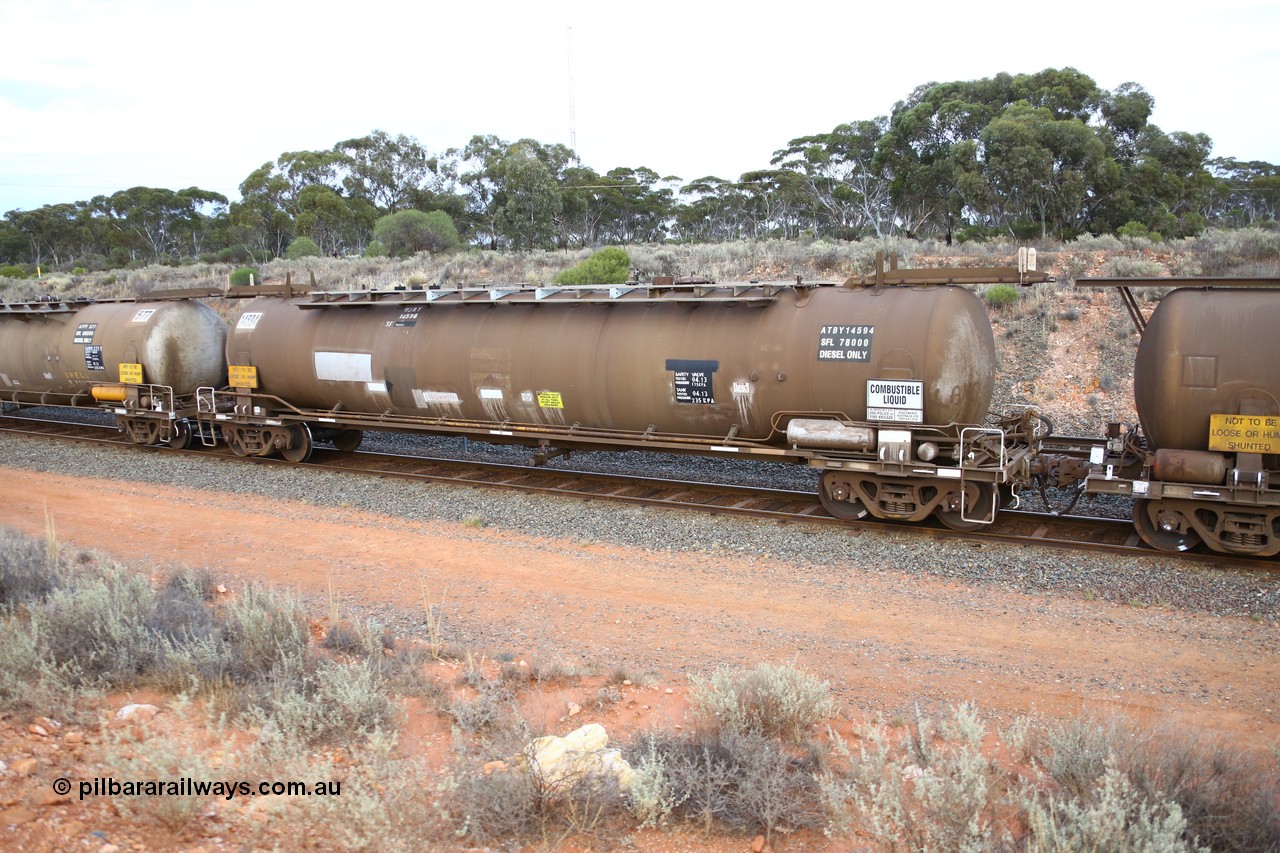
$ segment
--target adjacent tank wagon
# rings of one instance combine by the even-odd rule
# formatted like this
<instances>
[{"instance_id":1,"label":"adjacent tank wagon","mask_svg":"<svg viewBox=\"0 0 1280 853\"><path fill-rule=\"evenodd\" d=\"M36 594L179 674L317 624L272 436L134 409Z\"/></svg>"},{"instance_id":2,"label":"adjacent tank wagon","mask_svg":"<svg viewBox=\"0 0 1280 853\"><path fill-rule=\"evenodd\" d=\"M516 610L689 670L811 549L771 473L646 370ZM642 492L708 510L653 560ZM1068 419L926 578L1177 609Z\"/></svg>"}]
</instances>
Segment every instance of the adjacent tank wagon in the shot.
<instances>
[{"instance_id":1,"label":"adjacent tank wagon","mask_svg":"<svg viewBox=\"0 0 1280 853\"><path fill-rule=\"evenodd\" d=\"M184 293L170 298L145 300L9 303L0 306L0 401L21 406L109 407L123 430L139 443L184 443L190 438L189 417L194 413L195 391L201 386L220 386L226 382L225 355L226 325L213 309Z\"/></svg>"},{"instance_id":2,"label":"adjacent tank wagon","mask_svg":"<svg viewBox=\"0 0 1280 853\"><path fill-rule=\"evenodd\" d=\"M815 285L660 281L652 285L548 288L484 288L377 293L281 292L252 299L232 318L226 353L233 388L211 393L206 403L228 443L239 453L306 458L315 439L351 448L366 428L434 431L537 446L542 457L584 448L609 447L754 456L799 462L823 469L822 498L834 514L919 520L934 513L954 527L992 521L998 496L1028 474L1036 425L1027 416L987 425L995 371L994 339L984 306L969 290L938 283Z\"/></svg>"},{"instance_id":3,"label":"adjacent tank wagon","mask_svg":"<svg viewBox=\"0 0 1280 853\"><path fill-rule=\"evenodd\" d=\"M1080 280L1083 286L1121 286L1142 334L1135 361L1134 388L1141 433L1126 432L1113 423L1108 450L1085 483L1089 492L1133 495L1135 528L1147 543L1162 550L1183 551L1203 542L1221 552L1266 555L1280 554L1280 372L1280 279L1164 279L1141 280L1111 279ZM1179 287L1163 297L1148 321L1143 319L1127 289L1134 286Z\"/></svg>"}]
</instances>

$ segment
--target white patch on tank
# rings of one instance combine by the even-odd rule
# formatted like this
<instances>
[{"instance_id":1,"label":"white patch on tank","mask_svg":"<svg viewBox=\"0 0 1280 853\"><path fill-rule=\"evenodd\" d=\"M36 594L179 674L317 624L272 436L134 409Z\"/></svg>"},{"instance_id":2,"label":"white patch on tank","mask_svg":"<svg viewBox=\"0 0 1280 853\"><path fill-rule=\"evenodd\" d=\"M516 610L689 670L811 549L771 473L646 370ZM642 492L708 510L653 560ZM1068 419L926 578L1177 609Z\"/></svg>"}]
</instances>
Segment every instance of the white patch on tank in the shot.
<instances>
[{"instance_id":1,"label":"white patch on tank","mask_svg":"<svg viewBox=\"0 0 1280 853\"><path fill-rule=\"evenodd\" d=\"M413 389L413 394L416 404L421 408L427 408L433 405L461 405L462 401L456 392L432 391Z\"/></svg>"},{"instance_id":2,"label":"white patch on tank","mask_svg":"<svg viewBox=\"0 0 1280 853\"><path fill-rule=\"evenodd\" d=\"M526 390L521 392L520 398L523 403L530 404L534 403L535 397L532 391Z\"/></svg>"},{"instance_id":3,"label":"white patch on tank","mask_svg":"<svg viewBox=\"0 0 1280 853\"><path fill-rule=\"evenodd\" d=\"M263 316L263 312L247 312L241 315L236 325L236 330L253 330Z\"/></svg>"},{"instance_id":4,"label":"white patch on tank","mask_svg":"<svg viewBox=\"0 0 1280 853\"><path fill-rule=\"evenodd\" d=\"M744 427L750 427L753 417L753 386L749 381L734 381L731 386L733 399L739 415L738 422Z\"/></svg>"},{"instance_id":5,"label":"white patch on tank","mask_svg":"<svg viewBox=\"0 0 1280 853\"><path fill-rule=\"evenodd\" d=\"M478 393L486 418L491 421L502 422L508 419L508 415L505 404L503 390L496 388L479 388Z\"/></svg>"},{"instance_id":6,"label":"white patch on tank","mask_svg":"<svg viewBox=\"0 0 1280 853\"><path fill-rule=\"evenodd\" d=\"M138 323L146 323L155 313L156 309L147 308L149 309L140 309L133 317L131 322Z\"/></svg>"},{"instance_id":7,"label":"white patch on tank","mask_svg":"<svg viewBox=\"0 0 1280 853\"><path fill-rule=\"evenodd\" d=\"M363 353L318 352L314 353L315 372L317 380L356 382L368 383L372 381L371 354Z\"/></svg>"},{"instance_id":8,"label":"white patch on tank","mask_svg":"<svg viewBox=\"0 0 1280 853\"><path fill-rule=\"evenodd\" d=\"M990 358L981 345L981 338L970 323L968 314L957 312L953 317L946 343L946 355L930 387L937 399L953 412L967 405L961 399L967 390L966 386L975 380L975 374L982 371ZM926 412L926 419L931 414Z\"/></svg>"},{"instance_id":9,"label":"white patch on tank","mask_svg":"<svg viewBox=\"0 0 1280 853\"><path fill-rule=\"evenodd\" d=\"M366 390L371 393L386 394L387 392L387 387L385 382L370 382L366 384Z\"/></svg>"},{"instance_id":10,"label":"white patch on tank","mask_svg":"<svg viewBox=\"0 0 1280 853\"><path fill-rule=\"evenodd\" d=\"M6 374L0 372L0 380L7 386L11 386L14 384Z\"/></svg>"}]
</instances>

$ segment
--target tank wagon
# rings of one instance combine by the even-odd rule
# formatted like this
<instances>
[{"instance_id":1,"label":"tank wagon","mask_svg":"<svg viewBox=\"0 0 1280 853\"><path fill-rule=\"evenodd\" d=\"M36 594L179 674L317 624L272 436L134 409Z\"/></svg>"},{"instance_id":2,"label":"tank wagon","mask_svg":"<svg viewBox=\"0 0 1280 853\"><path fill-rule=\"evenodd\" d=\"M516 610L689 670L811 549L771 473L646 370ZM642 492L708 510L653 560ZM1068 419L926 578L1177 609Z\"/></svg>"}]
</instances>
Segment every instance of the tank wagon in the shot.
<instances>
[{"instance_id":1,"label":"tank wagon","mask_svg":"<svg viewBox=\"0 0 1280 853\"><path fill-rule=\"evenodd\" d=\"M821 470L821 501L835 516L854 519L868 515L916 522L933 514L959 530L993 521L1000 502L1030 478L1042 427L1032 411L994 422L988 420L995 370L994 340L985 309L977 296L956 284L997 281L1028 283L1049 277L1014 269L885 271L881 265L875 275L838 285L657 279L654 283L613 286L464 288L448 290L337 293L261 287L235 294L252 297L234 315L226 342L229 388L201 390L200 408L235 452L306 460L316 440L353 450L365 429L438 432L536 447L540 459L581 449L602 448L719 454L801 463Z\"/></svg>"},{"instance_id":2,"label":"tank wagon","mask_svg":"<svg viewBox=\"0 0 1280 853\"><path fill-rule=\"evenodd\" d=\"M20 406L56 406L106 408L114 412L119 426L135 443L185 446L190 442L198 387L223 385L226 375L224 352L227 326L212 308L190 297L221 295L220 291L165 291L163 296L135 299L71 302L46 301L0 304L0 402Z\"/></svg>"},{"instance_id":3,"label":"tank wagon","mask_svg":"<svg viewBox=\"0 0 1280 853\"><path fill-rule=\"evenodd\" d=\"M1280 553L1280 338L1280 279L1163 278L1159 279L1080 279L1079 286L1117 287L1142 336L1135 359L1134 390L1140 430L1127 430L1120 424L1109 425L1107 447L1097 451L1096 466L1084 482L1087 493L1132 495L1135 525L1140 537L1155 549L1182 552L1202 542L1219 552L1268 556ZM1149 320L1145 320L1129 287L1177 287L1162 298Z\"/></svg>"}]
</instances>

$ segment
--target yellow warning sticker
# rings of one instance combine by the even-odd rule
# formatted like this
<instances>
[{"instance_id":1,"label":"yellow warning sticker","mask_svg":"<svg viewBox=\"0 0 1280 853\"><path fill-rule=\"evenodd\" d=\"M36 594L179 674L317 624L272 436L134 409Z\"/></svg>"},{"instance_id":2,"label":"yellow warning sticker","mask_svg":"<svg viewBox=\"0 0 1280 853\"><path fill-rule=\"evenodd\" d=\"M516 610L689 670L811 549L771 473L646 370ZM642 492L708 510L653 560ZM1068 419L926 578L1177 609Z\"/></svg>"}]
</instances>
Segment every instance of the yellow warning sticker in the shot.
<instances>
[{"instance_id":1,"label":"yellow warning sticker","mask_svg":"<svg viewBox=\"0 0 1280 853\"><path fill-rule=\"evenodd\" d=\"M258 388L258 379L256 366L242 366L230 365L228 369L229 385L236 388L254 389Z\"/></svg>"},{"instance_id":2,"label":"yellow warning sticker","mask_svg":"<svg viewBox=\"0 0 1280 853\"><path fill-rule=\"evenodd\" d=\"M143 371L141 363L119 363L119 380L122 383L137 384L143 384Z\"/></svg>"},{"instance_id":3,"label":"yellow warning sticker","mask_svg":"<svg viewBox=\"0 0 1280 853\"><path fill-rule=\"evenodd\" d=\"M1212 414L1210 418L1209 449L1224 452L1247 453L1280 454L1280 416L1266 416Z\"/></svg>"},{"instance_id":4,"label":"yellow warning sticker","mask_svg":"<svg viewBox=\"0 0 1280 853\"><path fill-rule=\"evenodd\" d=\"M557 392L544 391L538 393L538 405L542 408L564 409L561 393Z\"/></svg>"}]
</instances>

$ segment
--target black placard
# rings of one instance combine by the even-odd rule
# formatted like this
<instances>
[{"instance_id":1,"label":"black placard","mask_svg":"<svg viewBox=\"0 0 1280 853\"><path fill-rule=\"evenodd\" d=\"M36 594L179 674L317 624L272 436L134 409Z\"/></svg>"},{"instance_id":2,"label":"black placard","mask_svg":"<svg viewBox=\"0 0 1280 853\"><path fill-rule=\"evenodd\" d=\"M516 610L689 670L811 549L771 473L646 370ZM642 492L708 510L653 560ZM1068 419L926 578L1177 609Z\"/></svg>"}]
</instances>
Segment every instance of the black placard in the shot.
<instances>
[{"instance_id":1,"label":"black placard","mask_svg":"<svg viewBox=\"0 0 1280 853\"><path fill-rule=\"evenodd\" d=\"M677 403L703 404L715 404L712 380L713 375L718 369L718 360L705 360L667 359L665 368L673 373L675 399Z\"/></svg>"},{"instance_id":2,"label":"black placard","mask_svg":"<svg viewBox=\"0 0 1280 853\"><path fill-rule=\"evenodd\" d=\"M831 362L870 362L871 352L875 326L871 325L823 325L820 330L818 350L818 361Z\"/></svg>"},{"instance_id":3,"label":"black placard","mask_svg":"<svg viewBox=\"0 0 1280 853\"><path fill-rule=\"evenodd\" d=\"M90 370L100 371L105 370L103 359L101 346L86 346L84 353L86 368Z\"/></svg>"}]
</instances>

